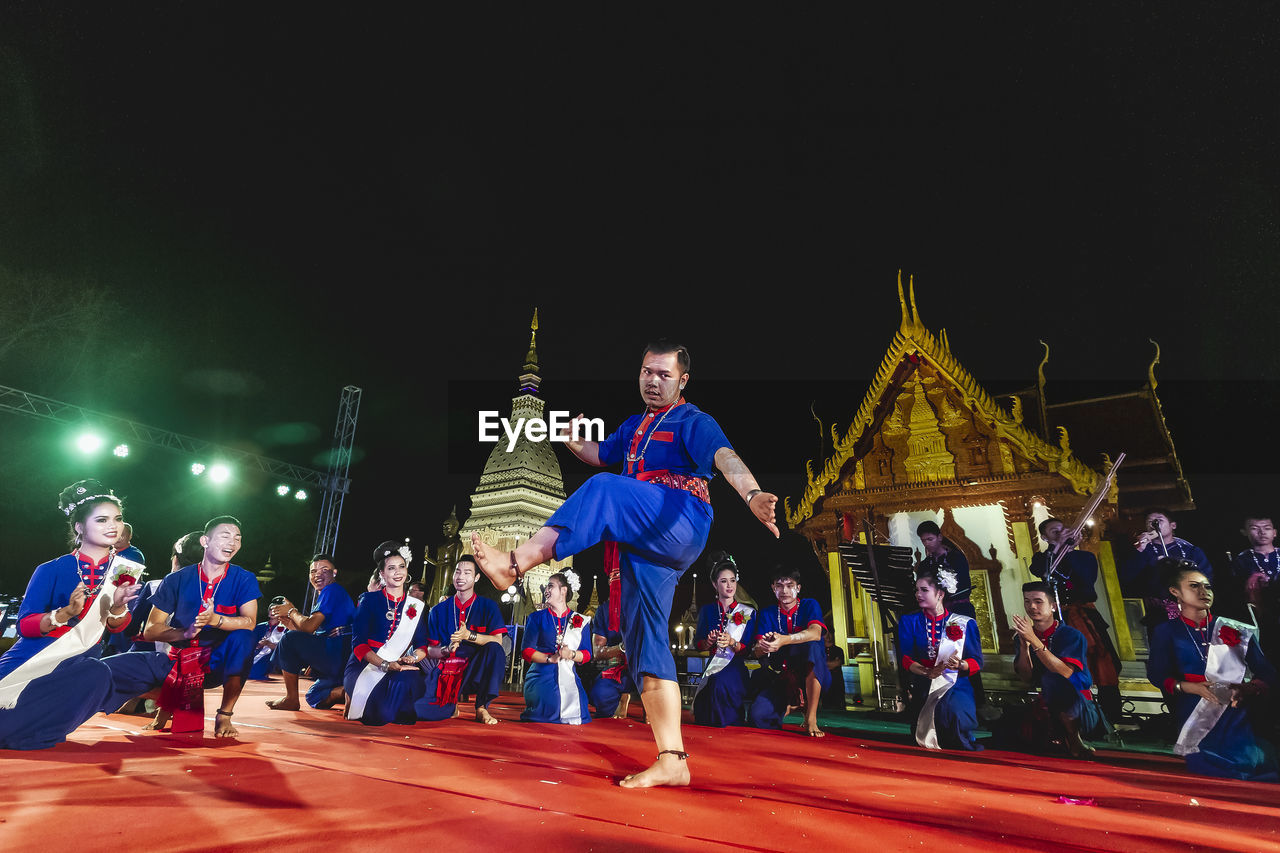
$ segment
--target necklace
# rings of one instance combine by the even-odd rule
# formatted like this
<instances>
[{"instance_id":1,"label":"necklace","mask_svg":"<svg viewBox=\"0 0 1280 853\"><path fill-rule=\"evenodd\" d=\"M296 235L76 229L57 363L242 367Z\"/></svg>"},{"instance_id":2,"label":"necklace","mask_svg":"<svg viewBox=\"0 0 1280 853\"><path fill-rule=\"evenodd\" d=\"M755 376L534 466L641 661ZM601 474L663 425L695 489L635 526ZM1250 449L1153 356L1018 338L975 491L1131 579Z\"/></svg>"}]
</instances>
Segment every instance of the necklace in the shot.
<instances>
[{"instance_id":1,"label":"necklace","mask_svg":"<svg viewBox=\"0 0 1280 853\"><path fill-rule=\"evenodd\" d=\"M398 619L399 612L397 608L400 603L404 600L404 595L398 598L394 598L388 594L384 588L383 593L388 602L388 608L386 612L386 619L392 623L388 635L389 637L394 630Z\"/></svg>"},{"instance_id":2,"label":"necklace","mask_svg":"<svg viewBox=\"0 0 1280 853\"><path fill-rule=\"evenodd\" d=\"M1251 548L1250 553L1258 571L1266 575L1271 580L1275 580L1277 574L1280 574L1280 557L1276 557L1280 552L1274 550L1264 558L1260 559L1258 552ZM1270 565L1274 556L1276 559L1276 565L1273 569Z\"/></svg>"},{"instance_id":3,"label":"necklace","mask_svg":"<svg viewBox=\"0 0 1280 853\"><path fill-rule=\"evenodd\" d=\"M108 550L105 563L90 562L90 558L85 555L77 548L73 553L77 560L77 568L82 581L86 587L86 601L92 601L93 597L99 592L109 573L110 564L115 552L113 548ZM99 565L103 566L102 571L98 571ZM88 573L85 572L84 566L88 566Z\"/></svg>"},{"instance_id":4,"label":"necklace","mask_svg":"<svg viewBox=\"0 0 1280 853\"><path fill-rule=\"evenodd\" d=\"M204 571L203 563L198 569L202 585L201 610L206 610L213 604L217 590L227 574L226 570L214 581L208 580Z\"/></svg>"},{"instance_id":5,"label":"necklace","mask_svg":"<svg viewBox=\"0 0 1280 853\"><path fill-rule=\"evenodd\" d=\"M556 635L555 650L558 651L563 644L565 635L569 626L572 611L566 610L563 619L563 625L560 618L553 612L551 613L556 630Z\"/></svg>"},{"instance_id":6,"label":"necklace","mask_svg":"<svg viewBox=\"0 0 1280 853\"><path fill-rule=\"evenodd\" d=\"M722 632L726 629L728 622L729 614L736 608L737 600L730 602L727 610L723 605L719 605L720 615L717 631Z\"/></svg>"},{"instance_id":7,"label":"necklace","mask_svg":"<svg viewBox=\"0 0 1280 853\"><path fill-rule=\"evenodd\" d=\"M930 615L925 613L928 632L928 660L936 662L943 629L947 620L948 612L944 610L940 618L934 619L929 616Z\"/></svg>"},{"instance_id":8,"label":"necklace","mask_svg":"<svg viewBox=\"0 0 1280 853\"><path fill-rule=\"evenodd\" d=\"M649 431L641 448L638 455L636 454L633 441L632 449L627 458L629 472L633 470L637 463L640 470L643 470L643 460L649 443L663 421L675 408L683 402L683 398L680 398L663 412L661 416ZM648 417L653 417L651 412Z\"/></svg>"},{"instance_id":9,"label":"necklace","mask_svg":"<svg viewBox=\"0 0 1280 853\"><path fill-rule=\"evenodd\" d=\"M1211 617L1207 617L1203 628L1196 626L1197 630L1200 633L1201 637L1198 641L1195 635L1191 633L1191 628L1185 620L1183 622L1184 626L1198 653L1203 661L1207 661L1207 653L1209 642L1208 638L1209 624Z\"/></svg>"},{"instance_id":10,"label":"necklace","mask_svg":"<svg viewBox=\"0 0 1280 853\"><path fill-rule=\"evenodd\" d=\"M471 603L464 608L457 602L456 595L454 598L455 607L453 608L454 612L455 632L463 627L466 623L468 614L474 603L474 594Z\"/></svg>"}]
</instances>

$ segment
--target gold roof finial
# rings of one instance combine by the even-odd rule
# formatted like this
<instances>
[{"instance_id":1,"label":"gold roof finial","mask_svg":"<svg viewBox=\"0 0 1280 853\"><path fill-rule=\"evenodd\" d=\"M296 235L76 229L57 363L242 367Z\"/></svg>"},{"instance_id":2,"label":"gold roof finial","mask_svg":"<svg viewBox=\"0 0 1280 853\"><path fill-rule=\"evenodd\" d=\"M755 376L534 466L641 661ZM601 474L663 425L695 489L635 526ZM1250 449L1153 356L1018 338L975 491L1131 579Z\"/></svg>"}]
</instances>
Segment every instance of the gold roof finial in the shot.
<instances>
[{"instance_id":1,"label":"gold roof finial","mask_svg":"<svg viewBox=\"0 0 1280 853\"><path fill-rule=\"evenodd\" d=\"M1148 339L1155 347L1155 356L1148 369L1148 380L1150 390L1154 391L1157 387L1157 383L1154 372L1155 367L1160 361L1160 345L1153 339Z\"/></svg>"},{"instance_id":2,"label":"gold roof finial","mask_svg":"<svg viewBox=\"0 0 1280 853\"><path fill-rule=\"evenodd\" d=\"M912 274L909 278L909 298L913 324L918 329L922 329L923 325L917 307L914 292L914 277Z\"/></svg>"},{"instance_id":3,"label":"gold roof finial","mask_svg":"<svg viewBox=\"0 0 1280 853\"><path fill-rule=\"evenodd\" d=\"M539 326L538 319L538 309L535 307L531 324L531 336L529 348L526 358L525 370L538 370L536 347L536 334Z\"/></svg>"},{"instance_id":4,"label":"gold roof finial","mask_svg":"<svg viewBox=\"0 0 1280 853\"><path fill-rule=\"evenodd\" d=\"M901 309L901 329L905 331L910 327L910 320L909 316L901 279L901 268L898 272L897 285L898 293Z\"/></svg>"}]
</instances>

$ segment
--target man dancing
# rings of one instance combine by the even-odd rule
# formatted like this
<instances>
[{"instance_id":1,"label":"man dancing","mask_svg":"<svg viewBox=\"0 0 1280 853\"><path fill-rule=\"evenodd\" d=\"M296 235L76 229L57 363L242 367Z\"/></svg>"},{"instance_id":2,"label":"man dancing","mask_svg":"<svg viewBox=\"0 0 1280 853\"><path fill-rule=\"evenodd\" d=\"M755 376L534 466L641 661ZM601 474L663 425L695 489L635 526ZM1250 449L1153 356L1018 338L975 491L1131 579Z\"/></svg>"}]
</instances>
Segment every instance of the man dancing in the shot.
<instances>
[{"instance_id":1,"label":"man dancing","mask_svg":"<svg viewBox=\"0 0 1280 853\"><path fill-rule=\"evenodd\" d=\"M681 394L689 379L690 357L685 347L661 340L644 347L638 385L647 410L628 419L620 429L600 443L572 436L566 445L579 459L598 468L625 462L623 474L596 474L574 493L535 535L507 555L493 551L473 533L472 546L483 573L501 590L517 582L526 570L549 560L562 559L604 540L606 562L611 571L610 616L618 615L629 668L642 681L641 698L660 753L651 767L620 780L624 788L690 783L680 724L681 698L667 632L673 592L679 578L704 550L712 520L708 482L719 470L761 523L778 537L774 516L777 496L763 491L713 418L686 402Z\"/></svg>"}]
</instances>

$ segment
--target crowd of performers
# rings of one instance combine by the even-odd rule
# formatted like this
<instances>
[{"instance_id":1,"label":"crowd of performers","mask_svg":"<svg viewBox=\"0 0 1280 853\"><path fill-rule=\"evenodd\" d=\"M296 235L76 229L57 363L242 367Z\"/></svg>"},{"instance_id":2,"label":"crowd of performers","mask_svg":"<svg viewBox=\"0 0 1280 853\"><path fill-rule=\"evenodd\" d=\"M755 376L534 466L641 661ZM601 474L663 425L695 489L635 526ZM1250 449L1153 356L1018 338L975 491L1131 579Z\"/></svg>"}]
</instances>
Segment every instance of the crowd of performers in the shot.
<instances>
[{"instance_id":1,"label":"crowd of performers","mask_svg":"<svg viewBox=\"0 0 1280 853\"><path fill-rule=\"evenodd\" d=\"M581 725L596 717L625 716L631 696L638 696L659 753L651 766L622 778L623 787L689 784L681 725L683 703L667 630L676 582L704 551L712 517L708 482L719 473L773 536L776 497L762 490L715 420L684 400L690 360L685 348L660 342L644 349L638 386L646 408L600 443L566 434L568 448L590 466L622 466L622 474L598 473L573 494L534 536L509 553L497 552L473 534L472 551L452 566L454 594L431 606L408 580L409 549L391 540L374 550L374 575L357 602L337 582L337 562L323 553L310 561L314 602L306 612L284 597L274 598L259 624L257 579L232 561L241 547L241 522L219 516L173 543L168 575L139 583L145 560L129 543L122 501L96 480L79 481L59 495L73 550L35 569L19 611L18 640L0 660L0 749L53 747L90 716L149 699L157 706L150 729L203 730L205 689L222 686L213 734L235 738L234 713L245 680L278 669L285 692L268 707L285 712L342 707L345 719L373 726L449 719L473 702L476 723L498 725L489 707L499 692L508 664L503 642L508 629L496 604L474 590L481 574L501 590L520 583L527 570L603 542L610 595L591 619L570 607L578 585L571 572L555 572L543 590L545 607L529 616L523 634L525 721ZM1153 512L1122 577L1149 598L1150 680L1165 692L1177 732L1175 750L1193 771L1240 778L1275 779L1275 756L1253 717L1274 678L1253 624L1213 614L1212 568L1198 548L1176 537L1167 513ZM715 601L700 608L694 642L708 657L692 703L696 725L780 728L785 715L802 708L805 734L821 738L817 712L841 676L820 605L802 594L800 573L781 567L770 578L774 600L755 608L739 600L737 566L721 551L710 558ZM1015 615L1014 673L1040 695L1037 701L1009 708L993 728L995 744L1032 751L1056 740L1078 757L1091 753L1085 741L1104 737L1119 705L1119 662L1094 603L1097 562L1088 552L1070 551L1048 579L1023 586L1025 616ZM915 574L916 612L902 615L897 634L909 712L920 747L977 750L983 662L964 555L929 521L916 531L927 551ZM1260 600L1266 590L1280 588L1270 520L1247 523L1252 548L1236 559L1241 597ZM1051 518L1039 530L1051 549L1030 567L1041 576L1063 542L1063 524ZM304 671L312 685L300 694Z\"/></svg>"}]
</instances>

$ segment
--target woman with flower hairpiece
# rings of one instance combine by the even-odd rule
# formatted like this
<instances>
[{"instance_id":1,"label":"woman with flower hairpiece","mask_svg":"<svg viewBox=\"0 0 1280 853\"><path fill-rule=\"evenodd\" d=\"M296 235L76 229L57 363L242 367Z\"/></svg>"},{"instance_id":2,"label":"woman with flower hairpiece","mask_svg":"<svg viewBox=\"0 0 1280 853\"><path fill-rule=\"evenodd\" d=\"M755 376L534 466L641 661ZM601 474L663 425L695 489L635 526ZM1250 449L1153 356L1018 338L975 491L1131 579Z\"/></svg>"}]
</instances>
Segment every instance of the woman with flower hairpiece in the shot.
<instances>
[{"instance_id":1,"label":"woman with flower hairpiece","mask_svg":"<svg viewBox=\"0 0 1280 853\"><path fill-rule=\"evenodd\" d=\"M694 698L693 707L694 722L699 725L719 727L743 724L748 681L746 662L755 638L756 611L751 607L736 600L739 575L734 558L725 552L717 552L711 556L711 579L718 600L700 608L695 633L695 645L698 650L711 653Z\"/></svg>"},{"instance_id":2,"label":"woman with flower hairpiece","mask_svg":"<svg viewBox=\"0 0 1280 853\"><path fill-rule=\"evenodd\" d=\"M525 709L519 718L525 722L543 722L576 725L591 722L586 692L576 668L591 659L591 636L587 618L572 611L568 604L569 598L577 592L577 576L570 570L551 574L544 592L546 607L532 614L526 622L522 654L528 667L524 679Z\"/></svg>"},{"instance_id":3,"label":"woman with flower hairpiece","mask_svg":"<svg viewBox=\"0 0 1280 853\"><path fill-rule=\"evenodd\" d=\"M168 660L154 653L120 654L103 661L98 659L103 631L121 632L131 620L127 605L137 597L142 565L113 558L123 516L122 501L97 480L82 480L61 491L58 507L68 521L72 552L37 567L28 585L19 612L17 643L0 659L0 749L42 749L64 742L66 735L99 711L114 712L125 702L161 683L169 668Z\"/></svg>"},{"instance_id":4,"label":"woman with flower hairpiece","mask_svg":"<svg viewBox=\"0 0 1280 853\"><path fill-rule=\"evenodd\" d=\"M345 669L343 683L346 699L345 718L377 727L388 723L411 724L417 721L413 705L425 693L425 680L420 665L427 655L428 644L424 603L407 594L408 564L412 556L408 546L396 541L385 541L374 550L374 562L381 581L380 589L362 596L352 623L352 652Z\"/></svg>"},{"instance_id":5,"label":"woman with flower hairpiece","mask_svg":"<svg viewBox=\"0 0 1280 853\"><path fill-rule=\"evenodd\" d=\"M944 605L945 595L955 591L957 579L947 571L938 575L922 572L917 574L914 586L918 612L904 614L899 621L898 634L903 668L908 675L910 696L909 716L915 720L914 735L919 746L935 749L981 750L973 735L977 725L976 706L970 678L980 671L983 661L980 641L975 620L965 615L951 612Z\"/></svg>"},{"instance_id":6,"label":"woman with flower hairpiece","mask_svg":"<svg viewBox=\"0 0 1280 853\"><path fill-rule=\"evenodd\" d=\"M1174 751L1186 759L1188 769L1198 774L1257 781L1278 781L1275 749L1271 744L1256 737L1250 713L1259 710L1257 698L1276 682L1276 671L1259 649L1256 630L1250 625L1211 614L1215 594L1210 581L1195 563L1169 558L1157 564L1165 574L1168 589L1180 606L1180 619L1166 621L1155 628L1148 663L1148 678L1176 700L1170 704L1178 733ZM1251 681L1245 678L1247 670L1253 674Z\"/></svg>"}]
</instances>

